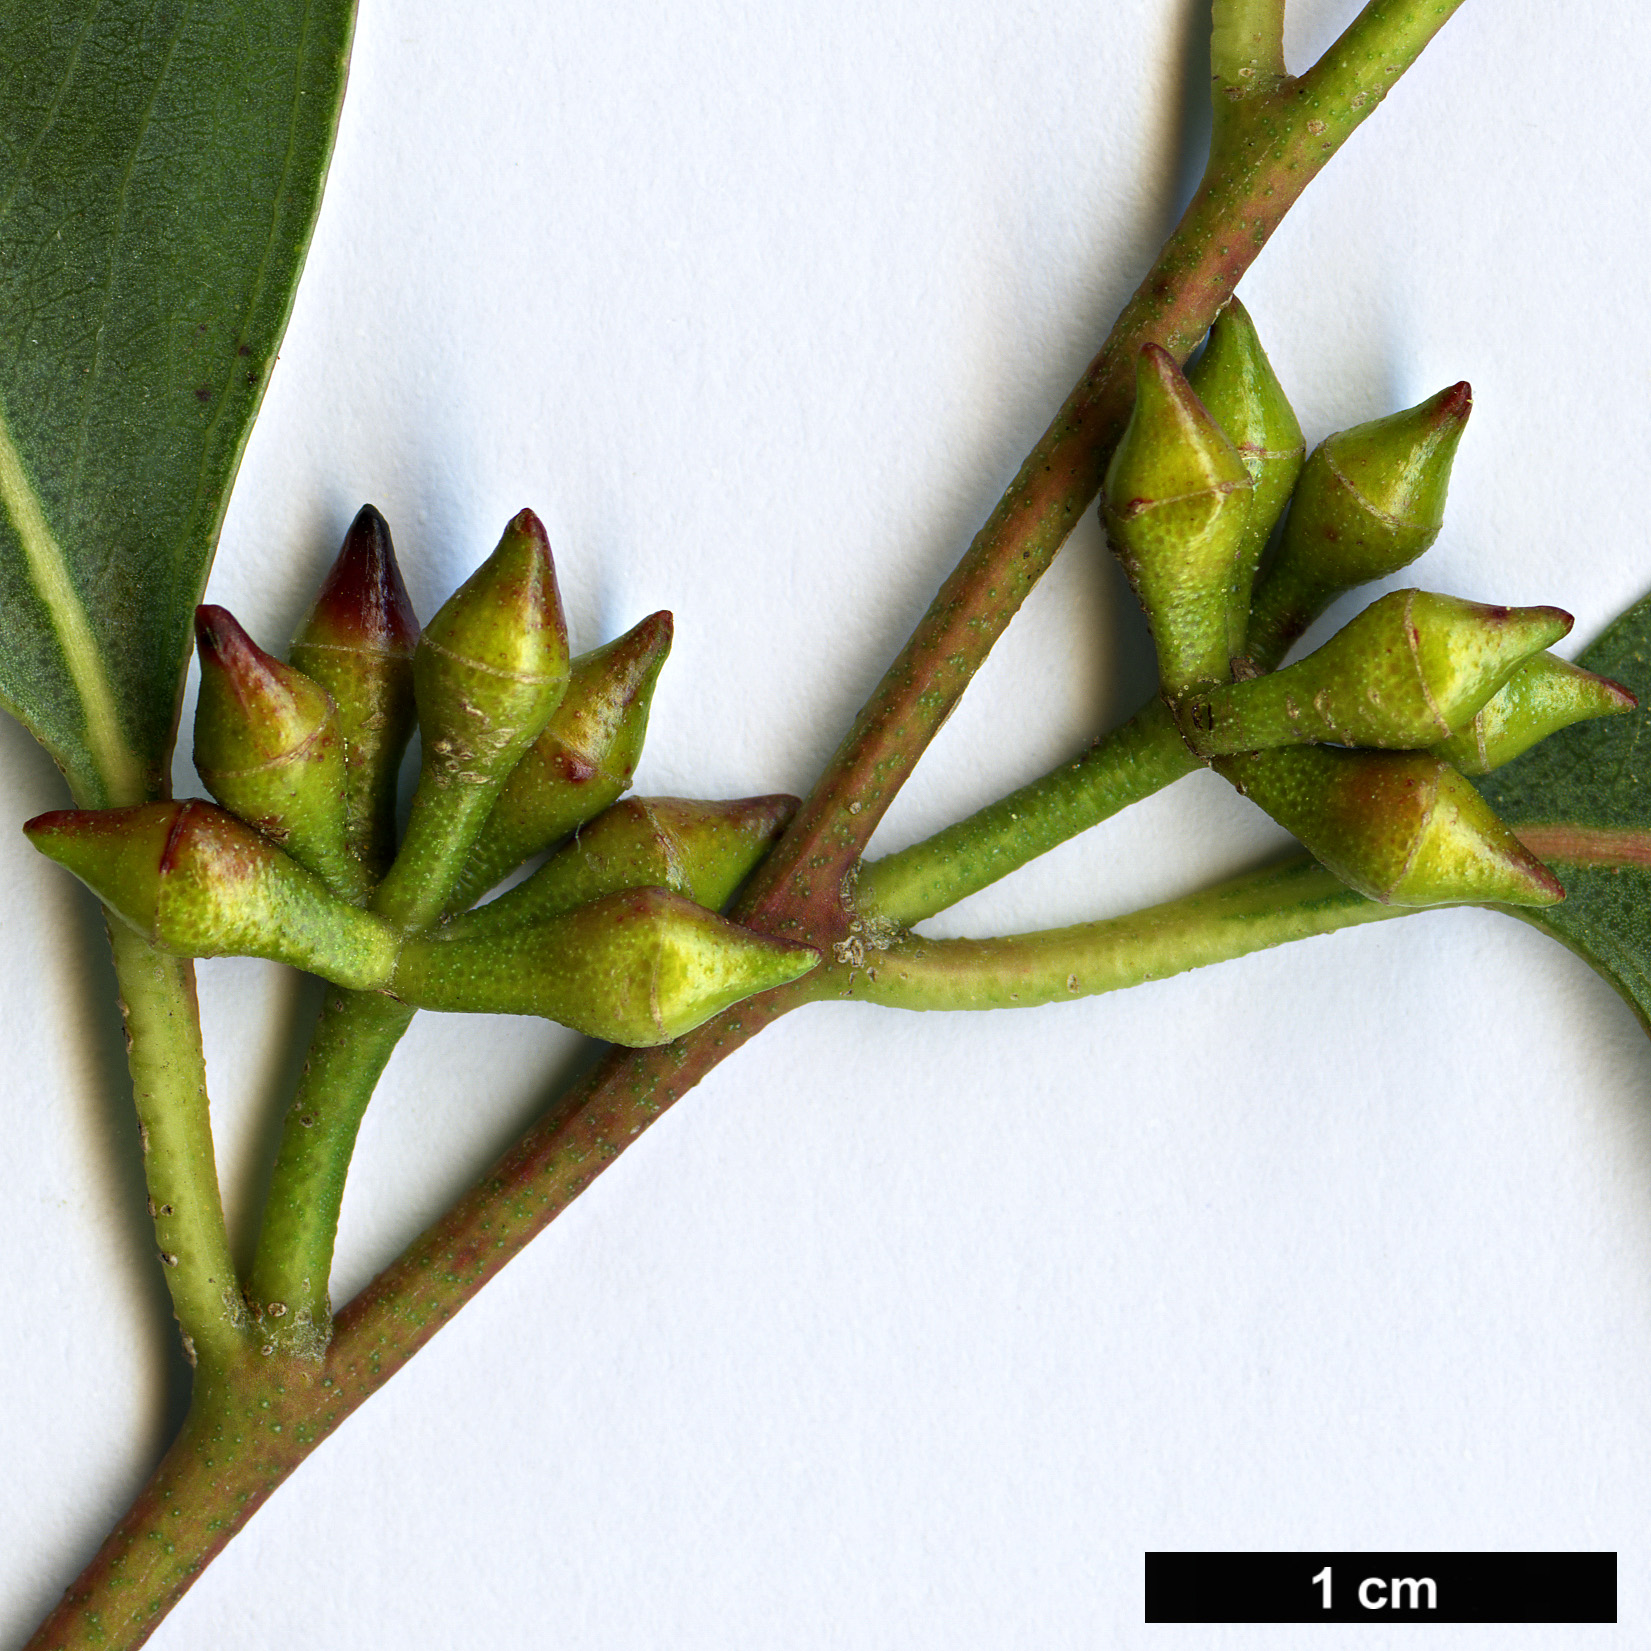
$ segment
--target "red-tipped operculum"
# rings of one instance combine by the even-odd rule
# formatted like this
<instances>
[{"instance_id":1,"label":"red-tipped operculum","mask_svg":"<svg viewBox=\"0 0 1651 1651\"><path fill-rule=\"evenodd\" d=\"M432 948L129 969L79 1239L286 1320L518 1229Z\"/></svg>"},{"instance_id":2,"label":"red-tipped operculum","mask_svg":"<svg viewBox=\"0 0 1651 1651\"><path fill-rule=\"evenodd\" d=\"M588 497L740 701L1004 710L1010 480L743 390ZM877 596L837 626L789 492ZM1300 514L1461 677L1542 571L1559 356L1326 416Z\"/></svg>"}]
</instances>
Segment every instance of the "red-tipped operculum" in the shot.
<instances>
[{"instance_id":1,"label":"red-tipped operculum","mask_svg":"<svg viewBox=\"0 0 1651 1651\"><path fill-rule=\"evenodd\" d=\"M653 695L672 641L673 621L668 611L649 616L618 639L573 661L567 694L539 738L524 753L501 790L448 906L459 911L532 857L553 846L612 804L629 786L644 745Z\"/></svg>"},{"instance_id":2,"label":"red-tipped operculum","mask_svg":"<svg viewBox=\"0 0 1651 1651\"><path fill-rule=\"evenodd\" d=\"M1565 892L1552 873L1523 846L1461 775L1427 751L1350 751L1328 746L1302 746L1216 760L1217 769L1296 837L1336 876L1371 899L1406 907L1466 903L1547 906L1562 900Z\"/></svg>"},{"instance_id":3,"label":"red-tipped operculum","mask_svg":"<svg viewBox=\"0 0 1651 1651\"><path fill-rule=\"evenodd\" d=\"M35 847L84 881L114 915L163 951L190 956L256 956L284 962L355 989L383 986L395 961L396 938L384 923L335 896L318 878L233 815L207 802L189 800L102 811L62 811L33 818L23 828Z\"/></svg>"},{"instance_id":4,"label":"red-tipped operculum","mask_svg":"<svg viewBox=\"0 0 1651 1651\"><path fill-rule=\"evenodd\" d=\"M1472 407L1471 388L1464 381L1407 410L1331 435L1309 456L1295 490L1278 553L1257 587L1249 628L1248 653L1256 664L1271 668L1336 596L1365 583L1388 577L1419 557L1433 544L1441 528L1453 460Z\"/></svg>"},{"instance_id":5,"label":"red-tipped operculum","mask_svg":"<svg viewBox=\"0 0 1651 1651\"><path fill-rule=\"evenodd\" d=\"M1577 722L1636 710L1638 699L1620 684L1544 652L1525 660L1464 729L1434 748L1434 753L1468 775L1489 774L1558 730Z\"/></svg>"},{"instance_id":6,"label":"red-tipped operculum","mask_svg":"<svg viewBox=\"0 0 1651 1651\"><path fill-rule=\"evenodd\" d=\"M335 706L327 692L310 677L261 650L226 609L205 604L196 611L196 632L202 681L195 716L194 761L204 785L226 808L271 838L348 900L363 899L368 887L365 871L347 848L345 829L345 750Z\"/></svg>"},{"instance_id":7,"label":"red-tipped operculum","mask_svg":"<svg viewBox=\"0 0 1651 1651\"><path fill-rule=\"evenodd\" d=\"M420 631L397 564L389 528L375 507L365 504L353 522L312 609L296 633L290 653L293 664L323 686L336 702L345 755L344 811L348 846L372 882L382 875L393 855L396 785L402 758L415 723L412 659Z\"/></svg>"},{"instance_id":8,"label":"red-tipped operculum","mask_svg":"<svg viewBox=\"0 0 1651 1651\"><path fill-rule=\"evenodd\" d=\"M1472 719L1528 657L1568 634L1572 616L1552 607L1510 608L1474 603L1417 590L1403 590L1379 598L1313 654L1277 672L1213 690L1182 719L1189 747L1204 756L1312 742L1418 750L1433 747Z\"/></svg>"}]
</instances>

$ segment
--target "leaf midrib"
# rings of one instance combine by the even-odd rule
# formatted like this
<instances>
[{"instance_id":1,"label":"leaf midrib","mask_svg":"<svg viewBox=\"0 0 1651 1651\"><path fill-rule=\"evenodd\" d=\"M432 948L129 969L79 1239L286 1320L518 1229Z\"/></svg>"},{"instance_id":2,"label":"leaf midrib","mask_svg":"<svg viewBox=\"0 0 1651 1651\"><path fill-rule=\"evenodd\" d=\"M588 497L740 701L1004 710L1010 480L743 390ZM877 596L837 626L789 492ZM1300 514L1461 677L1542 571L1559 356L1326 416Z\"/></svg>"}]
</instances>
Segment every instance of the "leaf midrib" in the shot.
<instances>
[{"instance_id":1,"label":"leaf midrib","mask_svg":"<svg viewBox=\"0 0 1651 1651\"><path fill-rule=\"evenodd\" d=\"M33 586L47 612L84 715L88 751L109 800L116 803L142 801L142 767L123 736L115 698L86 611L76 591L66 563L0 408L0 500L17 534ZM64 753L55 753L68 771L72 772Z\"/></svg>"}]
</instances>

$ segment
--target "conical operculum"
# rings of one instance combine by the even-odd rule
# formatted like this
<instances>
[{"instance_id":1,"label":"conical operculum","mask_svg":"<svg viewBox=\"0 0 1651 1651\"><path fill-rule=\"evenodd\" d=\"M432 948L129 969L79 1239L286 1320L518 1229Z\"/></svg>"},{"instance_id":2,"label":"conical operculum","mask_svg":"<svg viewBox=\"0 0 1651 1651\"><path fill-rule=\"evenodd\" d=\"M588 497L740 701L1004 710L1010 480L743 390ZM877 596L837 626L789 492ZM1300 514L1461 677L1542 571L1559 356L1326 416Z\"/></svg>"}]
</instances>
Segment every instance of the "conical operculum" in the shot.
<instances>
[{"instance_id":1,"label":"conical operculum","mask_svg":"<svg viewBox=\"0 0 1651 1651\"><path fill-rule=\"evenodd\" d=\"M348 846L372 882L383 875L393 855L396 791L401 762L415 723L412 659L420 630L401 577L388 526L375 508L366 504L357 515L310 611L294 636L290 661L327 690L337 705L345 752L344 808Z\"/></svg>"},{"instance_id":2,"label":"conical operculum","mask_svg":"<svg viewBox=\"0 0 1651 1651\"><path fill-rule=\"evenodd\" d=\"M1249 314L1235 296L1212 324L1203 354L1187 375L1188 383L1237 450L1252 478L1253 490L1246 525L1232 564L1226 601L1228 651L1235 656L1244 652L1253 584L1265 547L1292 493L1303 466L1305 446L1300 425L1266 355Z\"/></svg>"},{"instance_id":3,"label":"conical operculum","mask_svg":"<svg viewBox=\"0 0 1651 1651\"><path fill-rule=\"evenodd\" d=\"M492 555L441 608L423 632L414 655L414 676L421 737L421 771L411 815L396 861L375 896L374 906L402 928L418 928L439 917L463 871L465 859L511 769L543 730L562 700L570 673L566 630L546 533L534 513L525 509L513 518Z\"/></svg>"},{"instance_id":4,"label":"conical operculum","mask_svg":"<svg viewBox=\"0 0 1651 1651\"><path fill-rule=\"evenodd\" d=\"M1189 746L1203 756L1314 742L1355 746L1420 749L1434 746L1470 721L1527 658L1568 634L1572 616L1550 607L1506 609L1408 589L1379 598L1312 655L1273 674L1211 691L1182 717Z\"/></svg>"},{"instance_id":5,"label":"conical operculum","mask_svg":"<svg viewBox=\"0 0 1651 1651\"><path fill-rule=\"evenodd\" d=\"M1463 381L1408 410L1330 436L1309 457L1298 482L1278 553L1257 588L1249 625L1248 655L1257 665L1271 668L1335 597L1364 583L1391 576L1431 547L1441 527L1451 468L1472 404L1470 387Z\"/></svg>"},{"instance_id":6,"label":"conical operculum","mask_svg":"<svg viewBox=\"0 0 1651 1651\"><path fill-rule=\"evenodd\" d=\"M1623 685L1585 670L1551 654L1539 653L1519 665L1502 687L1458 733L1433 748L1435 754L1467 775L1484 775L1495 770L1558 730L1577 722L1633 711L1639 702Z\"/></svg>"},{"instance_id":7,"label":"conical operculum","mask_svg":"<svg viewBox=\"0 0 1651 1651\"><path fill-rule=\"evenodd\" d=\"M1520 843L1464 778L1427 751L1355 751L1323 746L1304 746L1216 760L1217 769L1303 843L1327 869L1370 899L1401 906L1477 903L1547 906L1563 899L1563 889L1544 865Z\"/></svg>"},{"instance_id":8,"label":"conical operculum","mask_svg":"<svg viewBox=\"0 0 1651 1651\"><path fill-rule=\"evenodd\" d=\"M566 629L546 532L534 512L525 509L512 519L494 552L442 607L423 632L414 655L414 680L426 768L463 781L472 772L506 768L541 732L563 698L570 670Z\"/></svg>"},{"instance_id":9,"label":"conical operculum","mask_svg":"<svg viewBox=\"0 0 1651 1651\"><path fill-rule=\"evenodd\" d=\"M794 813L798 799L781 794L723 802L670 798L633 798L618 802L582 828L574 839L521 885L475 911L455 919L444 932L448 937L472 938L540 921L625 888L657 887L679 894L708 910L719 911L753 869Z\"/></svg>"},{"instance_id":10,"label":"conical operculum","mask_svg":"<svg viewBox=\"0 0 1651 1651\"><path fill-rule=\"evenodd\" d=\"M1101 508L1110 541L1141 602L1157 645L1161 685L1173 699L1199 684L1227 680L1227 603L1233 568L1249 516L1252 482L1242 458L1199 401L1167 350L1150 343L1138 355L1135 407L1106 474Z\"/></svg>"},{"instance_id":11,"label":"conical operculum","mask_svg":"<svg viewBox=\"0 0 1651 1651\"><path fill-rule=\"evenodd\" d=\"M424 1009L537 1015L615 1043L641 1048L668 1042L743 999L797 979L819 962L814 949L767 937L719 918L680 896L660 889L637 889L613 894L543 923L474 940L419 937L407 942L390 987L397 997Z\"/></svg>"},{"instance_id":12,"label":"conical operculum","mask_svg":"<svg viewBox=\"0 0 1651 1651\"><path fill-rule=\"evenodd\" d=\"M460 910L538 853L554 845L613 803L629 786L644 745L653 693L672 642L673 622L669 611L650 616L619 638L573 661L566 696L537 740L525 752L506 781L472 849L464 873L449 902L450 910Z\"/></svg>"},{"instance_id":13,"label":"conical operculum","mask_svg":"<svg viewBox=\"0 0 1651 1651\"><path fill-rule=\"evenodd\" d=\"M367 874L346 845L345 749L336 708L327 691L304 673L260 650L225 608L205 604L196 611L196 634L202 674L194 727L194 761L204 785L225 807L272 839L345 898L358 901L368 890Z\"/></svg>"},{"instance_id":14,"label":"conical operculum","mask_svg":"<svg viewBox=\"0 0 1651 1651\"><path fill-rule=\"evenodd\" d=\"M164 951L187 956L254 956L287 963L347 987L366 990L385 984L393 965L398 942L386 924L330 893L322 881L233 815L199 799L101 811L64 811L38 816L23 827L35 847L85 882L112 913Z\"/></svg>"}]
</instances>

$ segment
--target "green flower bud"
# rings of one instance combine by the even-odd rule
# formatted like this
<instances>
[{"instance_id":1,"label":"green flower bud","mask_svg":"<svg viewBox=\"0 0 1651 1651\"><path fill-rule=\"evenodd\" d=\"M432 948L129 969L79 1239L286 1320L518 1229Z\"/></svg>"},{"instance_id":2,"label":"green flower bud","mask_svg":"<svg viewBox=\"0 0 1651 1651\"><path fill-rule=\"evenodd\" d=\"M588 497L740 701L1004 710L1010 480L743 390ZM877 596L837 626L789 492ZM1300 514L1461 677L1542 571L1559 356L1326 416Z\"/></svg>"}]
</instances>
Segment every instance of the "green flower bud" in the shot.
<instances>
[{"instance_id":1,"label":"green flower bud","mask_svg":"<svg viewBox=\"0 0 1651 1651\"><path fill-rule=\"evenodd\" d=\"M427 769L443 784L484 783L537 738L564 696L569 673L566 629L545 529L533 512L525 509L512 520L492 555L441 608L424 631L414 654L414 678L421 734L427 750Z\"/></svg>"},{"instance_id":2,"label":"green flower bud","mask_svg":"<svg viewBox=\"0 0 1651 1651\"><path fill-rule=\"evenodd\" d=\"M512 520L494 553L443 606L424 631L414 655L414 677L422 744L421 774L407 831L398 856L374 900L378 909L403 928L423 927L440 913L461 873L469 850L513 766L544 729L563 698L570 673L566 633L547 536L534 512L525 509Z\"/></svg>"},{"instance_id":3,"label":"green flower bud","mask_svg":"<svg viewBox=\"0 0 1651 1651\"><path fill-rule=\"evenodd\" d=\"M394 853L396 791L401 762L415 723L412 660L420 629L401 579L388 526L375 508L366 504L357 515L309 613L297 631L289 654L292 663L328 691L337 706L345 756L343 799L346 842L372 882L383 876Z\"/></svg>"},{"instance_id":4,"label":"green flower bud","mask_svg":"<svg viewBox=\"0 0 1651 1651\"><path fill-rule=\"evenodd\" d=\"M201 665L201 683L195 719L194 760L204 785L224 806L277 843L347 900L364 900L369 888L366 871L347 849L345 837L345 751L334 702L319 684L259 649L225 608L205 604L196 609L196 636Z\"/></svg>"},{"instance_id":5,"label":"green flower bud","mask_svg":"<svg viewBox=\"0 0 1651 1651\"><path fill-rule=\"evenodd\" d=\"M1274 667L1309 625L1343 592L1396 573L1431 547L1440 530L1451 466L1472 405L1470 385L1463 381L1409 410L1330 436L1309 457L1297 486L1279 551L1257 590L1249 626L1248 657L1261 668Z\"/></svg>"},{"instance_id":6,"label":"green flower bud","mask_svg":"<svg viewBox=\"0 0 1651 1651\"><path fill-rule=\"evenodd\" d=\"M796 979L816 965L819 955L812 948L768 937L719 918L678 895L654 888L615 893L537 925L477 939L412 938L403 949L390 989L403 1001L425 1009L537 1015L615 1043L641 1048L669 1042L742 999Z\"/></svg>"},{"instance_id":7,"label":"green flower bud","mask_svg":"<svg viewBox=\"0 0 1651 1651\"><path fill-rule=\"evenodd\" d=\"M209 803L191 800L108 810L52 812L29 821L23 828L35 847L82 880L115 915L163 951L186 956L256 956L290 964L346 987L364 990L384 986L394 965L399 938L379 919L339 899L316 877L246 824Z\"/></svg>"},{"instance_id":8,"label":"green flower bud","mask_svg":"<svg viewBox=\"0 0 1651 1651\"><path fill-rule=\"evenodd\" d=\"M1302 743L1417 749L1432 747L1471 720L1527 658L1569 633L1572 616L1550 606L1516 609L1488 606L1415 590L1401 590L1378 599L1312 655L1271 675L1217 689L1188 707L1183 718L1189 748L1203 757Z\"/></svg>"},{"instance_id":9,"label":"green flower bud","mask_svg":"<svg viewBox=\"0 0 1651 1651\"><path fill-rule=\"evenodd\" d=\"M1465 728L1433 748L1433 753L1467 775L1487 775L1551 734L1575 722L1632 711L1639 705L1635 696L1622 685L1543 652L1523 662Z\"/></svg>"},{"instance_id":10,"label":"green flower bud","mask_svg":"<svg viewBox=\"0 0 1651 1651\"><path fill-rule=\"evenodd\" d=\"M1156 344L1147 344L1137 358L1136 398L1132 414L1108 469L1102 493L1102 511L1108 535L1144 609L1157 646L1162 687L1172 700L1198 684L1228 679L1226 608L1234 561L1244 537L1252 491L1251 477L1242 459L1190 388L1169 353Z\"/></svg>"},{"instance_id":11,"label":"green flower bud","mask_svg":"<svg viewBox=\"0 0 1651 1651\"><path fill-rule=\"evenodd\" d=\"M1260 559L1301 473L1305 451L1303 433L1243 305L1234 296L1213 323L1203 355L1186 376L1189 384L1238 452L1253 481L1251 508L1232 568L1227 597L1228 652L1236 657L1244 652L1252 590Z\"/></svg>"},{"instance_id":12,"label":"green flower bud","mask_svg":"<svg viewBox=\"0 0 1651 1651\"><path fill-rule=\"evenodd\" d=\"M1331 872L1367 898L1404 907L1477 902L1546 907L1563 899L1565 892L1547 868L1520 843L1467 781L1431 753L1414 751L1354 751L1325 746L1302 746L1216 760L1216 769L1295 836Z\"/></svg>"},{"instance_id":13,"label":"green flower bud","mask_svg":"<svg viewBox=\"0 0 1651 1651\"><path fill-rule=\"evenodd\" d=\"M652 615L618 639L574 661L566 695L547 727L513 769L470 853L466 868L448 903L448 910L462 910L532 857L557 844L612 803L629 787L644 744L653 693L672 642L673 622L669 611Z\"/></svg>"},{"instance_id":14,"label":"green flower bud","mask_svg":"<svg viewBox=\"0 0 1651 1651\"><path fill-rule=\"evenodd\" d=\"M446 937L473 939L558 915L620 890L655 886L679 894L708 910L719 911L753 869L794 813L798 799L781 794L718 803L670 798L634 798L615 804L578 832L575 839L522 884L482 908L455 919L443 932Z\"/></svg>"}]
</instances>

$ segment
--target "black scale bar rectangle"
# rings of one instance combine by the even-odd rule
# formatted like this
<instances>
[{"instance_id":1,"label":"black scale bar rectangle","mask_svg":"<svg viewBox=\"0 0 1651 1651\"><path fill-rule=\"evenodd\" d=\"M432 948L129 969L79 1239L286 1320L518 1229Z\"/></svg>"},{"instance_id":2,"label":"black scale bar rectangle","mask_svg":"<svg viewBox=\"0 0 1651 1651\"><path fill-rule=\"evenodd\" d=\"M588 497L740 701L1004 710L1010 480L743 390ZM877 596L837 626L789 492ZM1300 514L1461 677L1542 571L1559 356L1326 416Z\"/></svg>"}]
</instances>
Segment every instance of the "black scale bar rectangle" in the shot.
<instances>
[{"instance_id":1,"label":"black scale bar rectangle","mask_svg":"<svg viewBox=\"0 0 1651 1651\"><path fill-rule=\"evenodd\" d=\"M1437 1623L1616 1623L1616 1553L1379 1553L1205 1553L1148 1553L1145 1557L1146 1623L1432 1622Z\"/></svg>"}]
</instances>

